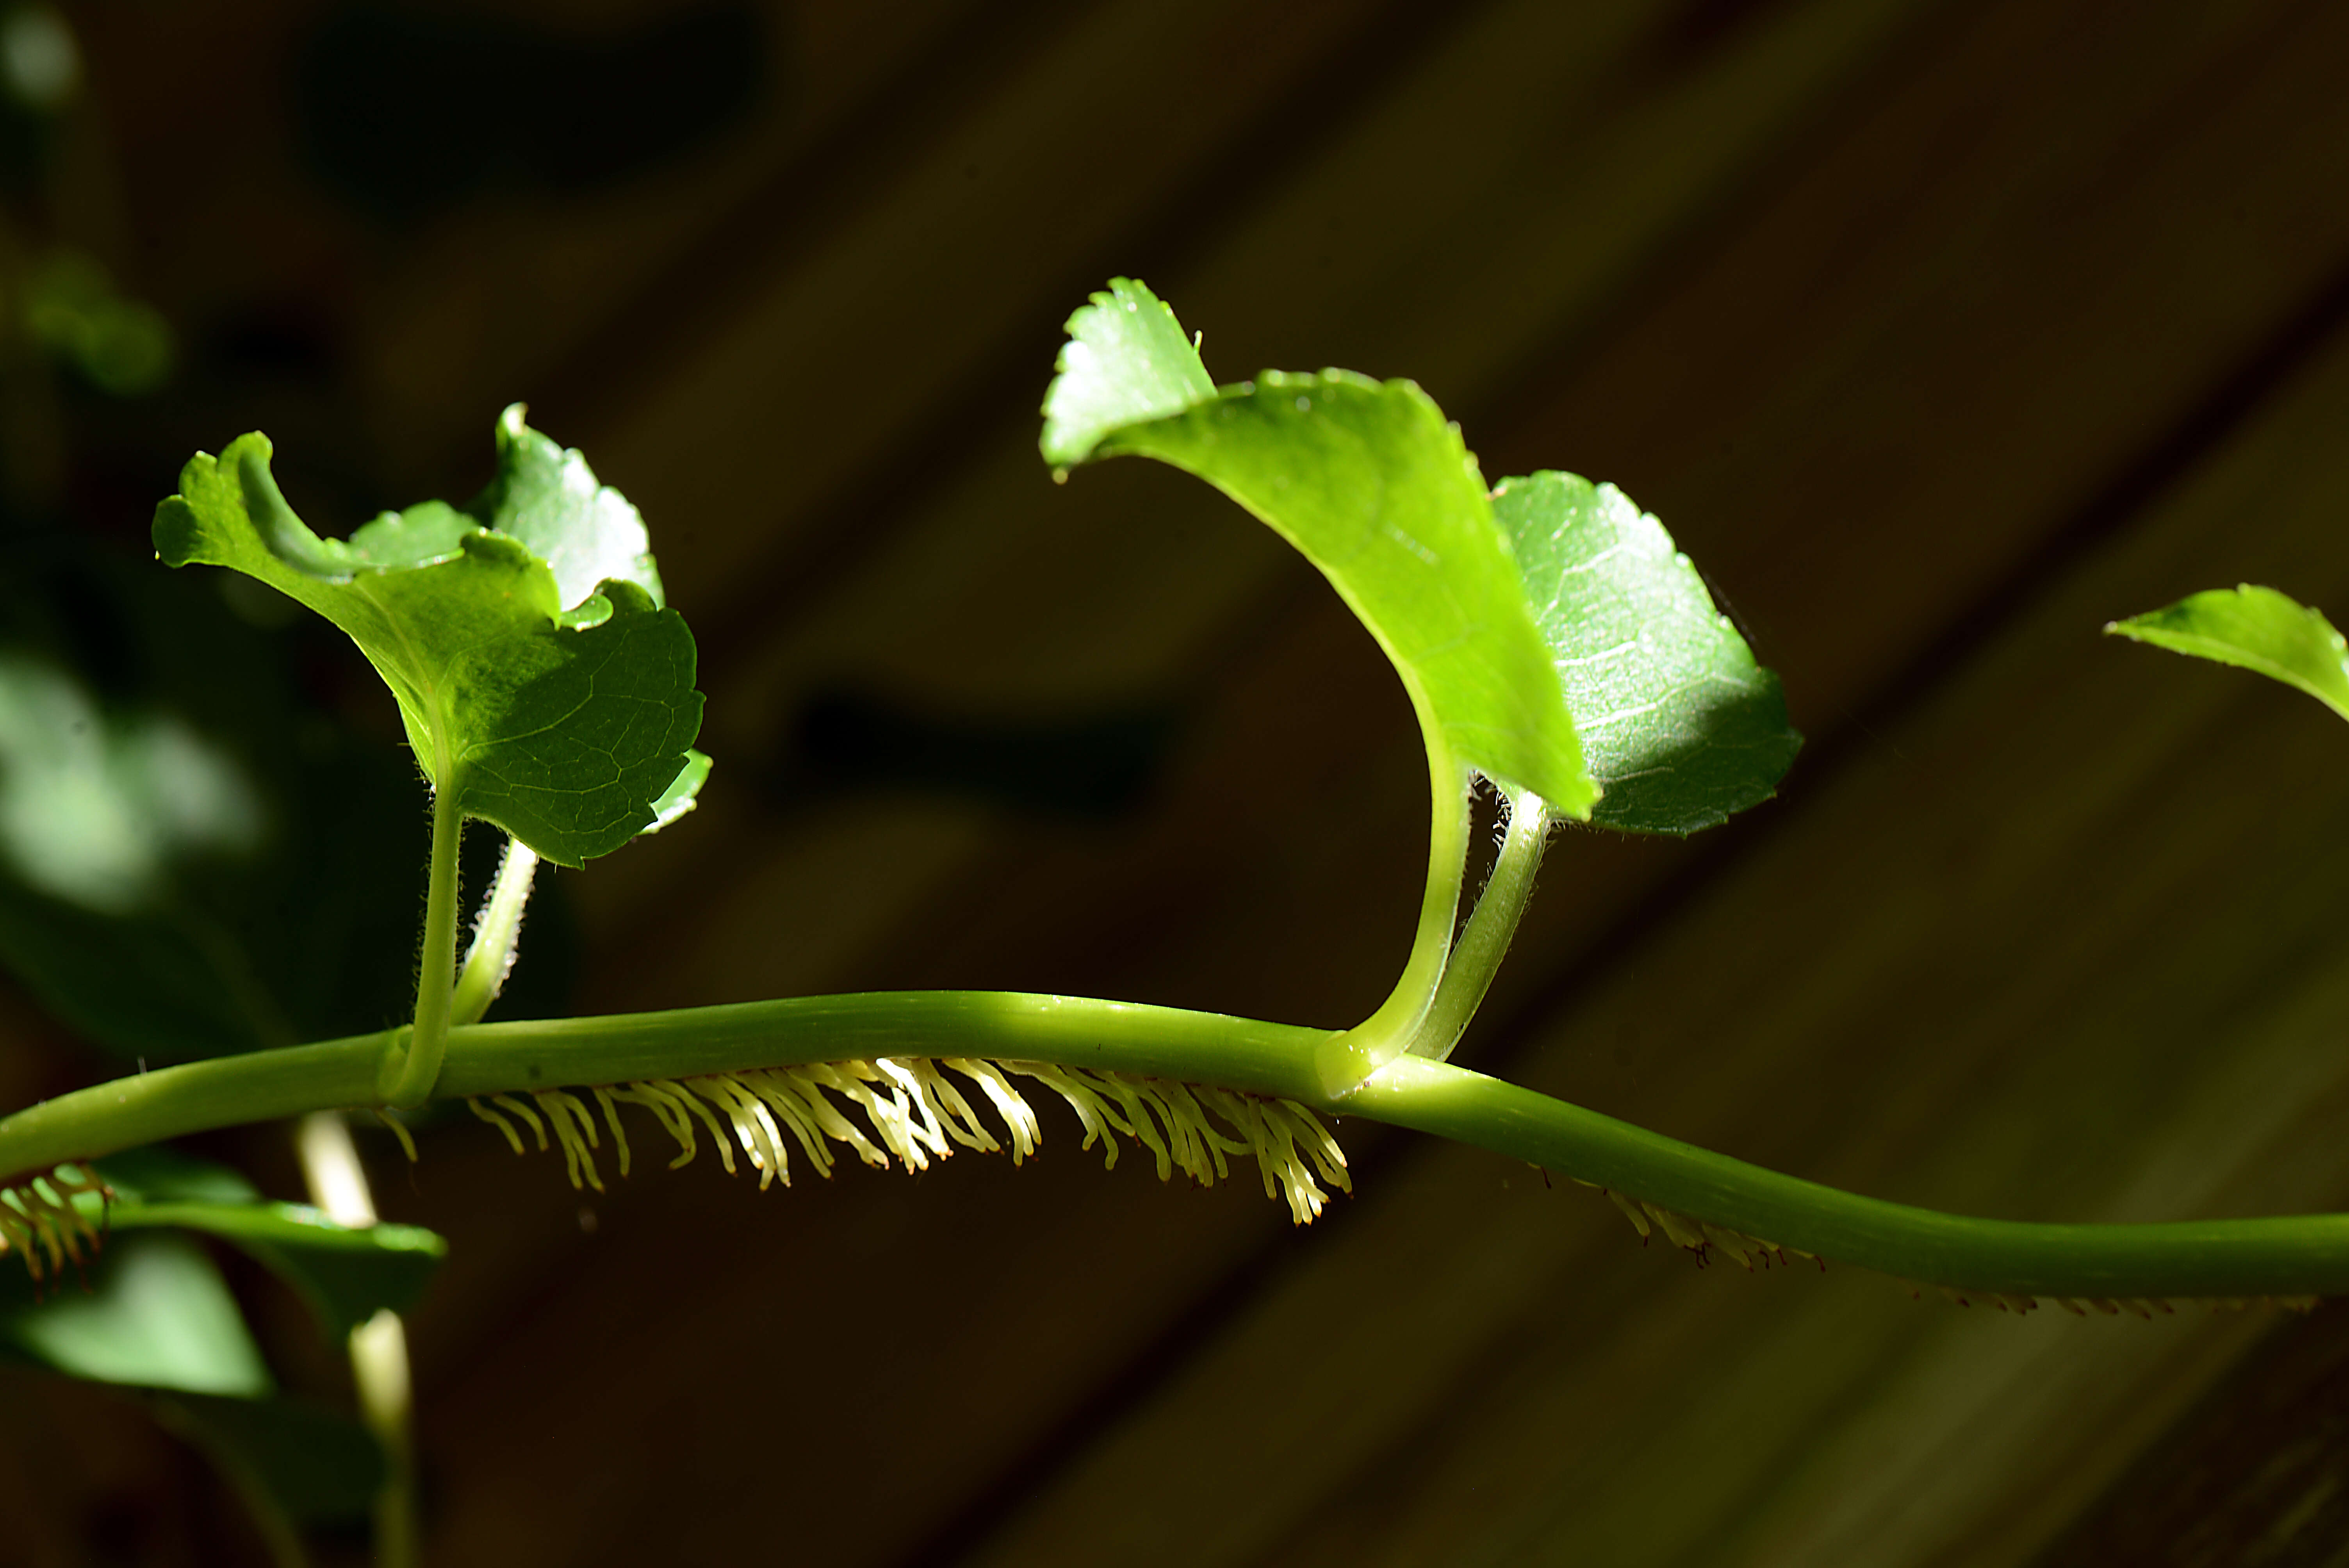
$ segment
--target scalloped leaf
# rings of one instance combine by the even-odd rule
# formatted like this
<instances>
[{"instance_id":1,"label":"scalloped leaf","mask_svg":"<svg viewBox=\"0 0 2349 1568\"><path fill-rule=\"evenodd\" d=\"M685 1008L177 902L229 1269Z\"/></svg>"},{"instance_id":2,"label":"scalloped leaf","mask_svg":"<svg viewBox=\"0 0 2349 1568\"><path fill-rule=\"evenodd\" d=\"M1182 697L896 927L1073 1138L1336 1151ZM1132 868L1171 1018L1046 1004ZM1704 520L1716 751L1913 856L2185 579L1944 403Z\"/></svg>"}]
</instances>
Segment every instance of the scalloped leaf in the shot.
<instances>
[{"instance_id":1,"label":"scalloped leaf","mask_svg":"<svg viewBox=\"0 0 2349 1568\"><path fill-rule=\"evenodd\" d=\"M521 541L547 565L556 580L558 602L566 607L583 603L605 580L620 579L636 583L657 605L666 601L642 516L618 491L600 483L578 449L566 449L524 424L525 406L517 403L502 411L496 428L499 467L491 483L465 510L477 523Z\"/></svg>"},{"instance_id":2,"label":"scalloped leaf","mask_svg":"<svg viewBox=\"0 0 2349 1568\"><path fill-rule=\"evenodd\" d=\"M1589 769L1605 790L1591 818L1594 824L1633 831L1687 835L1770 798L1802 743L1789 723L1778 677L1759 665L1732 623L1717 611L1700 575L1654 516L1643 513L1620 490L1566 473L1547 471L1504 480L1492 497L1495 518L1513 545L1541 632L1549 645Z\"/></svg>"},{"instance_id":3,"label":"scalloped leaf","mask_svg":"<svg viewBox=\"0 0 2349 1568\"><path fill-rule=\"evenodd\" d=\"M2106 632L2190 655L2245 668L2299 688L2349 719L2349 644L2321 613L2270 588L2243 583L2235 589L2203 591L2162 609L2106 625Z\"/></svg>"},{"instance_id":4,"label":"scalloped leaf","mask_svg":"<svg viewBox=\"0 0 2349 1568\"><path fill-rule=\"evenodd\" d=\"M393 691L412 750L437 789L454 790L464 812L501 826L545 858L572 867L616 849L658 820L655 806L687 770L701 713L692 639L681 617L659 605L639 521L570 454L553 452L512 413L501 428L506 460L483 505L530 539L491 529L436 501L378 518L343 541L318 538L287 506L270 470L271 443L258 433L238 438L218 459L198 453L155 516L154 543L165 562L225 565L266 583L326 616L353 638ZM618 569L575 602L533 546L556 552L574 577Z\"/></svg>"},{"instance_id":5,"label":"scalloped leaf","mask_svg":"<svg viewBox=\"0 0 2349 1568\"><path fill-rule=\"evenodd\" d=\"M1085 460L1105 437L1128 426L1174 415L1216 395L1193 340L1185 337L1172 311L1138 281L1119 278L1068 318L1065 342L1043 405L1045 425L1040 445L1045 460L1061 468Z\"/></svg>"},{"instance_id":6,"label":"scalloped leaf","mask_svg":"<svg viewBox=\"0 0 2349 1568\"><path fill-rule=\"evenodd\" d=\"M1042 451L1056 465L1127 454L1155 458L1211 482L1288 540L1323 573L1393 662L1421 714L1460 760L1508 785L1534 790L1560 816L1586 817L1598 799L1545 645L1474 459L1432 399L1409 381L1379 382L1347 372L1265 373L1255 381L1213 390L1172 313L1138 283L1119 279L1072 316L1060 374L1047 397Z\"/></svg>"}]
</instances>

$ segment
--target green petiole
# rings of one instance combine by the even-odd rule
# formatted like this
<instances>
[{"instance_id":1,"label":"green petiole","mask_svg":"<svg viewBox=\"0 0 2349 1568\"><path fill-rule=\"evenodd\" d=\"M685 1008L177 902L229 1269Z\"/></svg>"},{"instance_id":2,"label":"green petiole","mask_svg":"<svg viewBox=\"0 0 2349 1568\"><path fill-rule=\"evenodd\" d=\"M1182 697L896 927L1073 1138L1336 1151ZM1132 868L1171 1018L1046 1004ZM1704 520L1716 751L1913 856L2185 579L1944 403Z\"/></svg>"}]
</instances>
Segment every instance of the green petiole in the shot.
<instances>
[{"instance_id":1,"label":"green petiole","mask_svg":"<svg viewBox=\"0 0 2349 1568\"><path fill-rule=\"evenodd\" d=\"M1447 1060L1481 1004L1508 947L1529 899L1551 824L1545 803L1530 791L1503 790L1509 812L1499 852L1474 911L1451 954L1438 990L1410 1046L1411 1053L1438 1061Z\"/></svg>"},{"instance_id":2,"label":"green petiole","mask_svg":"<svg viewBox=\"0 0 2349 1568\"><path fill-rule=\"evenodd\" d=\"M442 1062L456 978L455 938L459 894L457 864L463 820L455 789L445 787L435 789L426 913L419 959L417 999L413 1026L405 1042L386 1051L381 1064L380 1099L396 1107L410 1108L429 1099Z\"/></svg>"},{"instance_id":3,"label":"green petiole","mask_svg":"<svg viewBox=\"0 0 2349 1568\"><path fill-rule=\"evenodd\" d=\"M450 1021L454 1026L479 1022L501 991L516 956L523 911L531 892L538 857L524 842L510 837L503 851L498 873L484 905L453 993Z\"/></svg>"},{"instance_id":4,"label":"green petiole","mask_svg":"<svg viewBox=\"0 0 2349 1568\"><path fill-rule=\"evenodd\" d=\"M1317 1056L1318 1085L1325 1094L1340 1094L1410 1047L1432 1008L1445 976L1464 876L1470 820L1466 772L1449 749L1424 703L1414 691L1428 756L1431 787L1429 869L1413 946L1397 983L1381 1006L1361 1025L1331 1037Z\"/></svg>"}]
</instances>

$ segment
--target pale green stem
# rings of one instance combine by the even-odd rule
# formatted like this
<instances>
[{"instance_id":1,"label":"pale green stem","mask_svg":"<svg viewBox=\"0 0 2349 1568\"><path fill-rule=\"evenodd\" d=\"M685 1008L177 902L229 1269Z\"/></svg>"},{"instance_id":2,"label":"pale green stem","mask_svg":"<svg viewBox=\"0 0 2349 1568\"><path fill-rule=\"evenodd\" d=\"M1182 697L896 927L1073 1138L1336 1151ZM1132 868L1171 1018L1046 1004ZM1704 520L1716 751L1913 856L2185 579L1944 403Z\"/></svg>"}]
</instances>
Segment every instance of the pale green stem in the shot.
<instances>
[{"instance_id":1,"label":"pale green stem","mask_svg":"<svg viewBox=\"0 0 2349 1568\"><path fill-rule=\"evenodd\" d=\"M1366 1117L1468 1142L1777 1244L1926 1283L2020 1295L2085 1298L2349 1295L2349 1214L2151 1223L2045 1223L1970 1218L1875 1200L1756 1167L1468 1070L1405 1055L1348 1093L1323 1092L1319 1069L1329 1032L1227 1016L1079 998L996 993L936 992L828 996L584 1019L478 1025L451 1030L439 1092L460 1098L670 1078L811 1062L917 1055L1038 1061L1173 1078L1287 1098L1325 1111ZM0 1119L0 1173L18 1173L249 1120L375 1102L375 1068L388 1039L376 1035L187 1064L78 1090Z\"/></svg>"},{"instance_id":2,"label":"pale green stem","mask_svg":"<svg viewBox=\"0 0 2349 1568\"><path fill-rule=\"evenodd\" d=\"M1450 1057L1482 1003L1507 950L1529 899L1546 843L1549 823L1544 800L1530 792L1503 789L1510 812L1501 849L1469 921L1453 948L1436 995L1410 1046L1410 1053L1441 1061Z\"/></svg>"},{"instance_id":3,"label":"pale green stem","mask_svg":"<svg viewBox=\"0 0 2349 1568\"><path fill-rule=\"evenodd\" d=\"M361 1415L380 1447L386 1469L374 1508L376 1561L379 1568L414 1568L419 1560L419 1530L416 1511L411 1422L412 1389L404 1326L397 1314L386 1308L349 1333L348 1350ZM313 1202L338 1224L356 1228L374 1225L378 1219L367 1180L342 1113L329 1110L306 1115L297 1126L297 1149Z\"/></svg>"},{"instance_id":4,"label":"pale green stem","mask_svg":"<svg viewBox=\"0 0 2349 1568\"><path fill-rule=\"evenodd\" d=\"M458 854L463 822L456 791L443 783L434 794L428 892L413 1029L404 1048L386 1052L382 1098L396 1108L411 1108L429 1098L440 1069L450 1020L456 966L455 944L459 894Z\"/></svg>"},{"instance_id":5,"label":"pale green stem","mask_svg":"<svg viewBox=\"0 0 2349 1568\"><path fill-rule=\"evenodd\" d=\"M1316 1067L1322 1093L1341 1094L1405 1050L1420 1027L1444 975L1464 880L1470 823L1468 772L1453 754L1432 709L1414 686L1411 691L1422 728L1430 773L1431 818L1428 869L1416 934L1404 970L1387 998L1368 1020L1325 1043Z\"/></svg>"},{"instance_id":6,"label":"pale green stem","mask_svg":"<svg viewBox=\"0 0 2349 1568\"><path fill-rule=\"evenodd\" d=\"M452 996L450 1022L452 1026L477 1023L499 995L516 958L523 910L530 895L538 856L519 840L509 837L493 886L484 903Z\"/></svg>"}]
</instances>

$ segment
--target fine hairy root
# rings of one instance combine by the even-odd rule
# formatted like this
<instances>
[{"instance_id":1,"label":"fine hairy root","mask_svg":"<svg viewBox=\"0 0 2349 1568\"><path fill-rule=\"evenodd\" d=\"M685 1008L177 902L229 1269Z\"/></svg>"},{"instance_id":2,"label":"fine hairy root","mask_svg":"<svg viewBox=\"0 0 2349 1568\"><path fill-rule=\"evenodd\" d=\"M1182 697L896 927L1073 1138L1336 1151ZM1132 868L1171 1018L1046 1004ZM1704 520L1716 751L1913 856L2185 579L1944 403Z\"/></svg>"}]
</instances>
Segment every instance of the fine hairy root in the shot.
<instances>
[{"instance_id":1,"label":"fine hairy root","mask_svg":"<svg viewBox=\"0 0 2349 1568\"><path fill-rule=\"evenodd\" d=\"M619 1172L626 1176L632 1157L617 1106L631 1103L647 1109L679 1149L671 1169L690 1161L698 1151L697 1123L709 1133L720 1161L730 1174L738 1144L761 1181L790 1182L790 1147L795 1144L820 1176L830 1176L840 1143L867 1165L919 1171L959 1147L991 1153L1009 1145L1015 1165L1038 1151L1041 1124L1012 1078L1040 1082L1070 1104L1084 1130L1083 1149L1102 1143L1105 1164L1113 1169L1123 1137L1151 1151L1162 1181L1178 1171L1205 1186L1229 1176L1229 1156L1255 1159L1268 1196L1287 1199L1295 1223L1311 1222L1328 1202L1323 1183L1350 1192L1344 1152L1309 1109L1288 1100L1122 1073L1029 1062L901 1056L470 1099L473 1113L500 1130L518 1154L526 1147L511 1116L528 1126L540 1150L559 1143L573 1186L604 1191L595 1156L601 1146L592 1099L612 1138ZM1003 1139L990 1130L957 1078L975 1088L1006 1125Z\"/></svg>"}]
</instances>

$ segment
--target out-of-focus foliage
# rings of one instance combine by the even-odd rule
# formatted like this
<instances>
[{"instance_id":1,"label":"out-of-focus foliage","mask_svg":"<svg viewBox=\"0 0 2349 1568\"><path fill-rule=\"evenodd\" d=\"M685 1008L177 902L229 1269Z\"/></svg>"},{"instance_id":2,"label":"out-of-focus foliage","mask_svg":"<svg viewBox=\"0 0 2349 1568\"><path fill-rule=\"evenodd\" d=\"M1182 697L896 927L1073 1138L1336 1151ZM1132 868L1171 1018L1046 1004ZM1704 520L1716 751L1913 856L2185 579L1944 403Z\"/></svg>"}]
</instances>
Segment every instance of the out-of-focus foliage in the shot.
<instances>
[{"instance_id":1,"label":"out-of-focus foliage","mask_svg":"<svg viewBox=\"0 0 2349 1568\"><path fill-rule=\"evenodd\" d=\"M417 788L409 764L302 700L282 637L243 622L208 585L110 561L92 552L26 548L0 591L0 958L40 1000L92 1040L158 1064L384 1026L404 1015L411 983L409 950L424 839Z\"/></svg>"}]
</instances>

